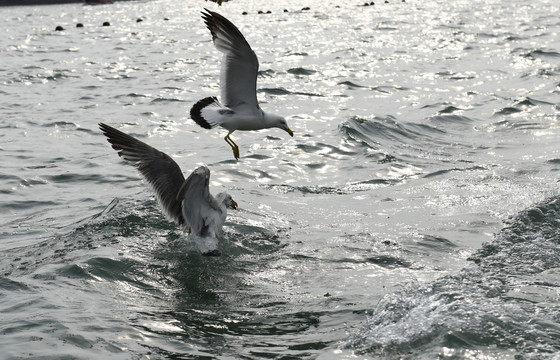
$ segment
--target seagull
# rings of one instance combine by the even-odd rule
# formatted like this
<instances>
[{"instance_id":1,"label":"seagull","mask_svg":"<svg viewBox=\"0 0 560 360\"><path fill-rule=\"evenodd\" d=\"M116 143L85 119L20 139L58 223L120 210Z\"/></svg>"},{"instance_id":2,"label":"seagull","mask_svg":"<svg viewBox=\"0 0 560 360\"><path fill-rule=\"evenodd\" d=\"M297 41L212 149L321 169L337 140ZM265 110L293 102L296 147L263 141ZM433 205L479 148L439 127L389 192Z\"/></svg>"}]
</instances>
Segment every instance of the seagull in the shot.
<instances>
[{"instance_id":1,"label":"seagull","mask_svg":"<svg viewBox=\"0 0 560 360\"><path fill-rule=\"evenodd\" d=\"M257 57L244 37L235 25L218 13L206 9L202 16L208 29L210 30L215 47L224 54L221 67L220 85L222 105L216 97L207 97L197 102L190 110L190 116L197 124L204 128L209 129L219 126L229 131L224 139L232 148L235 159L239 159L239 147L229 136L236 130L257 130L276 127L286 131L293 137L293 133L288 126L284 117L278 115L266 113L259 106L256 95L256 88L257 74L259 65Z\"/></svg>"},{"instance_id":2,"label":"seagull","mask_svg":"<svg viewBox=\"0 0 560 360\"><path fill-rule=\"evenodd\" d=\"M174 160L166 154L137 139L103 123L99 123L99 127L119 156L137 168L152 187L160 205L169 219L175 222L186 232L190 231L194 238L200 251L207 256L220 256L217 239L221 234L221 229L226 219L227 213L227 208L237 209L237 204L227 192L218 193L215 198L209 193L209 186L210 170L205 166L198 167L185 179L180 168Z\"/></svg>"}]
</instances>

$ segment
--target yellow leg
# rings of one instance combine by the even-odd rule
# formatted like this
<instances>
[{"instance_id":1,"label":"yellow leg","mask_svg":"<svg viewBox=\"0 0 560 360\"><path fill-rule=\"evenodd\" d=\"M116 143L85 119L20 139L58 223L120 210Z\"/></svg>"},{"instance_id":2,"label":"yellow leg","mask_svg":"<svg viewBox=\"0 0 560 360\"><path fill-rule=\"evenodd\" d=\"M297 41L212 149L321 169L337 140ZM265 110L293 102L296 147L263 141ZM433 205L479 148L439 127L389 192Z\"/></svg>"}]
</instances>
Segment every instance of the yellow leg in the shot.
<instances>
[{"instance_id":1,"label":"yellow leg","mask_svg":"<svg viewBox=\"0 0 560 360\"><path fill-rule=\"evenodd\" d=\"M231 147L233 151L235 159L238 160L240 156L239 151L239 149L237 145L230 137L229 135L230 134L226 135L224 139Z\"/></svg>"}]
</instances>

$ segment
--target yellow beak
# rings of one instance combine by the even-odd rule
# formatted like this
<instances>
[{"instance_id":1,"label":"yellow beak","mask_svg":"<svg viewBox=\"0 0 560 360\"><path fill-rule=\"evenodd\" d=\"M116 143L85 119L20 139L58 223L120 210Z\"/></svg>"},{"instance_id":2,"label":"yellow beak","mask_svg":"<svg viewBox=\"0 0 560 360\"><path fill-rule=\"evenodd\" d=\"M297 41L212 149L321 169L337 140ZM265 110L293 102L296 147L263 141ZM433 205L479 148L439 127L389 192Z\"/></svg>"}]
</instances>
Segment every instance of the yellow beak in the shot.
<instances>
[{"instance_id":1,"label":"yellow beak","mask_svg":"<svg viewBox=\"0 0 560 360\"><path fill-rule=\"evenodd\" d=\"M234 200L231 200L231 204L230 205L233 209L237 209L238 205L237 204Z\"/></svg>"},{"instance_id":2,"label":"yellow beak","mask_svg":"<svg viewBox=\"0 0 560 360\"><path fill-rule=\"evenodd\" d=\"M292 130L287 127L283 128L283 130L285 130L288 134L289 132L289 135L293 137L293 133Z\"/></svg>"}]
</instances>

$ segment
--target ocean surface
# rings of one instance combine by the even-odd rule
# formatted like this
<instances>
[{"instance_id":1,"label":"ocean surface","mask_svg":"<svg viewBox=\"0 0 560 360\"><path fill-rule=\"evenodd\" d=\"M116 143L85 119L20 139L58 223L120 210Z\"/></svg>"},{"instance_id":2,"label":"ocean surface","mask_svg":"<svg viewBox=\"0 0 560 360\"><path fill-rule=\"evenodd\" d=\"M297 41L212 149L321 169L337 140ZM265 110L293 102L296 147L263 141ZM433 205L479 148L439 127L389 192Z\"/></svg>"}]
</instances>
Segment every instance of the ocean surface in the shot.
<instances>
[{"instance_id":1,"label":"ocean surface","mask_svg":"<svg viewBox=\"0 0 560 360\"><path fill-rule=\"evenodd\" d=\"M364 6L364 1L231 1L221 6L201 0L126 1L93 7L79 4L1 7L0 42L0 359L560 359L560 3L555 0L407 0ZM163 216L152 192L135 169L120 159L98 129L98 122L107 123L171 155L187 174L202 163L211 169L211 193L227 190L239 205L225 223L221 257L209 258L191 250L187 237ZM278 129L233 133L242 157L236 162L221 129L203 130L189 118L190 106L203 97L219 95L220 56L199 14L204 7L220 12L238 26L259 57L258 97L263 109L286 116L294 137Z\"/></svg>"}]
</instances>

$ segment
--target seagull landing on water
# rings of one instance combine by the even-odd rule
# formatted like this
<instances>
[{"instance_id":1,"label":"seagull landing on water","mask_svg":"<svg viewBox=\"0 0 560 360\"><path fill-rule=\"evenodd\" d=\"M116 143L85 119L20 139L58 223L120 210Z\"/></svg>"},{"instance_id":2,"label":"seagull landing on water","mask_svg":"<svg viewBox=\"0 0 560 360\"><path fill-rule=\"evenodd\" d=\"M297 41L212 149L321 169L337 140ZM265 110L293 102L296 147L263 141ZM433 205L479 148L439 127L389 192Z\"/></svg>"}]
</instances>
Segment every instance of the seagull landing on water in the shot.
<instances>
[{"instance_id":1,"label":"seagull landing on water","mask_svg":"<svg viewBox=\"0 0 560 360\"><path fill-rule=\"evenodd\" d=\"M202 16L208 29L210 30L215 47L224 54L221 67L221 74L220 81L222 105L216 97L208 97L198 101L190 110L190 116L197 124L204 128L209 129L220 126L229 131L224 139L232 148L235 159L239 159L239 149L230 136L235 130L256 130L277 127L293 135L284 117L278 115L265 113L258 104L256 94L256 83L259 63L257 57L237 27L224 17L217 13L205 9Z\"/></svg>"},{"instance_id":2,"label":"seagull landing on water","mask_svg":"<svg viewBox=\"0 0 560 360\"><path fill-rule=\"evenodd\" d=\"M176 162L166 154L108 125L100 123L99 127L119 156L137 168L154 190L159 203L168 217L182 227L184 231L190 231L197 246L204 256L220 256L217 238L220 234L227 215L227 208L237 209L237 204L230 195L224 192L220 193L214 198L209 192L209 184L210 172L207 167L201 166L194 170L186 180Z\"/></svg>"}]
</instances>

